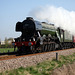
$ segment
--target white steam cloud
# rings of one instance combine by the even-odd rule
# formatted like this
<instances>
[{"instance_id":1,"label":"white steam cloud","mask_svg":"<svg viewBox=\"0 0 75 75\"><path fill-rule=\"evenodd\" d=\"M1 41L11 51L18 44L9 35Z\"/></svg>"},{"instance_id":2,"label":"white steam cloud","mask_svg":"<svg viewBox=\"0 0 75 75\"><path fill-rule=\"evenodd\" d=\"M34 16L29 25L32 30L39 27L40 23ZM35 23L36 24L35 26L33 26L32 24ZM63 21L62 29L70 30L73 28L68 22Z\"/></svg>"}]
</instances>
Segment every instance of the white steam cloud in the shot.
<instances>
[{"instance_id":1,"label":"white steam cloud","mask_svg":"<svg viewBox=\"0 0 75 75\"><path fill-rule=\"evenodd\" d=\"M58 8L54 6L43 6L45 7L41 7L37 9L35 9L30 12L30 16L32 16L34 18L38 19L42 21L46 21L46 22L55 24L56 27L59 27L65 30L71 31L69 32L74 35L75 35L75 11L69 11L61 7L58 7Z\"/></svg>"}]
</instances>

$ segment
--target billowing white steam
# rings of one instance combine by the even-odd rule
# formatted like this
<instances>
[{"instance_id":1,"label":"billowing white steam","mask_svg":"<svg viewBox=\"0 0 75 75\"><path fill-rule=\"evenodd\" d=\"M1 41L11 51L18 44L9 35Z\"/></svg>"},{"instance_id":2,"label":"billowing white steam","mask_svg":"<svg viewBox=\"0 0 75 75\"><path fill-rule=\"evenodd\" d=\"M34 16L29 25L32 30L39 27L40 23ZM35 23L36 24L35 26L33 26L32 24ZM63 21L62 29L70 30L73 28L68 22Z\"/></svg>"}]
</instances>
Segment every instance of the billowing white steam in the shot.
<instances>
[{"instance_id":1,"label":"billowing white steam","mask_svg":"<svg viewBox=\"0 0 75 75\"><path fill-rule=\"evenodd\" d=\"M69 11L61 7L57 7L59 8L52 6L43 6L45 7L41 7L37 9L35 9L30 12L30 16L31 16L42 21L47 21L49 23L54 23L56 27L61 27L62 29L70 31L70 33L75 35L75 11Z\"/></svg>"}]
</instances>

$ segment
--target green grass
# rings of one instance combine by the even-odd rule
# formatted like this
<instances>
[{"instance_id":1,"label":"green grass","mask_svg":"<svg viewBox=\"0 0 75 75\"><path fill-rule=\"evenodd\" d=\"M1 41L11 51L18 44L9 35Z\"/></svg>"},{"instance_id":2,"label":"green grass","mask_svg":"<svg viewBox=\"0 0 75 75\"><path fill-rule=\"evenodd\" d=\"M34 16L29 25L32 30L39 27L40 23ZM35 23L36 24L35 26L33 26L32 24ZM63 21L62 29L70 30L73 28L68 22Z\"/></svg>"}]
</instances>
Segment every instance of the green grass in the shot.
<instances>
[{"instance_id":1,"label":"green grass","mask_svg":"<svg viewBox=\"0 0 75 75\"><path fill-rule=\"evenodd\" d=\"M67 56L59 56L59 60L57 62L55 59L51 60L47 60L41 63L39 63L35 66L27 67L26 68L20 67L20 68L9 71L4 72L0 73L0 75L50 75L51 73L55 68L62 67L64 63L66 66L67 63L71 63L70 64L74 62L75 60L75 52L74 54Z\"/></svg>"},{"instance_id":2,"label":"green grass","mask_svg":"<svg viewBox=\"0 0 75 75\"><path fill-rule=\"evenodd\" d=\"M0 53L7 52L8 52L8 50L11 52L15 51L14 50L14 48L0 48ZM16 48L16 50L17 50L17 49Z\"/></svg>"}]
</instances>

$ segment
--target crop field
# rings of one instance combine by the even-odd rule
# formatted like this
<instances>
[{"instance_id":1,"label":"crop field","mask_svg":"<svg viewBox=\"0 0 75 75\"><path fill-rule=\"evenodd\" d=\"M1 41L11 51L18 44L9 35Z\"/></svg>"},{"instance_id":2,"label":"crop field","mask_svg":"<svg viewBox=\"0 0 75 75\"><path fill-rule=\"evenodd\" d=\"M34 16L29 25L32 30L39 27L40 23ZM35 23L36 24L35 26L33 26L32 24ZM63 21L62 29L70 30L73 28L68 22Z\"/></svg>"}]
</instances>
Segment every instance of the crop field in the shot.
<instances>
[{"instance_id":1,"label":"crop field","mask_svg":"<svg viewBox=\"0 0 75 75\"><path fill-rule=\"evenodd\" d=\"M13 52L14 50L14 48L0 48L0 53L6 52L10 51L8 52ZM17 49L16 48L16 50L17 50Z\"/></svg>"}]
</instances>

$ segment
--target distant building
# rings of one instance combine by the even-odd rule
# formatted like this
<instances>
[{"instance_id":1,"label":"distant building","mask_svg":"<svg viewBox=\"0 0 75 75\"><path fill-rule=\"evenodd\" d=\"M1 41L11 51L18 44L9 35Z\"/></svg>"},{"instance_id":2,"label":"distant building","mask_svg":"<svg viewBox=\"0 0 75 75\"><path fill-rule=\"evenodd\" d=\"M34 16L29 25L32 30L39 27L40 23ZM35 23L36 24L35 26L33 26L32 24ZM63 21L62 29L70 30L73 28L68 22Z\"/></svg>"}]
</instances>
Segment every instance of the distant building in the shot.
<instances>
[{"instance_id":1,"label":"distant building","mask_svg":"<svg viewBox=\"0 0 75 75\"><path fill-rule=\"evenodd\" d=\"M13 38L8 38L10 39L5 39L5 41L1 41L0 44L3 45L8 44L12 44L13 40Z\"/></svg>"},{"instance_id":2,"label":"distant building","mask_svg":"<svg viewBox=\"0 0 75 75\"><path fill-rule=\"evenodd\" d=\"M8 40L8 42L6 43L11 44L12 42L12 40Z\"/></svg>"},{"instance_id":3,"label":"distant building","mask_svg":"<svg viewBox=\"0 0 75 75\"><path fill-rule=\"evenodd\" d=\"M9 38L7 41L8 44L11 44L13 42L13 38Z\"/></svg>"},{"instance_id":4,"label":"distant building","mask_svg":"<svg viewBox=\"0 0 75 75\"><path fill-rule=\"evenodd\" d=\"M1 45L5 45L5 41L1 41Z\"/></svg>"}]
</instances>

